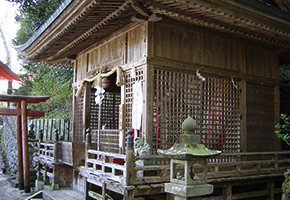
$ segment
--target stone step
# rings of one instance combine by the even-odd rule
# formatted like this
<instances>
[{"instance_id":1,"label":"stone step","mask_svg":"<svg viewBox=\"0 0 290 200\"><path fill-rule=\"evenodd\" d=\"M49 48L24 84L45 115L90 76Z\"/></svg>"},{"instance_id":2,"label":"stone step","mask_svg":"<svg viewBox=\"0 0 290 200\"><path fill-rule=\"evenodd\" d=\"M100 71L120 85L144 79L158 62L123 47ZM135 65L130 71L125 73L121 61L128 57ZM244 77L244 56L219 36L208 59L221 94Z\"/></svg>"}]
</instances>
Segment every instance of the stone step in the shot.
<instances>
[{"instance_id":1,"label":"stone step","mask_svg":"<svg viewBox=\"0 0 290 200\"><path fill-rule=\"evenodd\" d=\"M42 191L40 191L32 195L25 199L26 200L43 200L43 195Z\"/></svg>"},{"instance_id":2,"label":"stone step","mask_svg":"<svg viewBox=\"0 0 290 200\"><path fill-rule=\"evenodd\" d=\"M62 188L58 190L43 190L43 199L48 200L62 200L66 199L73 200L77 200L84 199L84 194L78 191L70 189L71 188Z\"/></svg>"},{"instance_id":3,"label":"stone step","mask_svg":"<svg viewBox=\"0 0 290 200\"><path fill-rule=\"evenodd\" d=\"M59 190L44 190L40 191L29 197L24 200L62 200L66 199L73 200L77 200L84 199L84 194L78 191L73 190L69 188L63 188Z\"/></svg>"}]
</instances>

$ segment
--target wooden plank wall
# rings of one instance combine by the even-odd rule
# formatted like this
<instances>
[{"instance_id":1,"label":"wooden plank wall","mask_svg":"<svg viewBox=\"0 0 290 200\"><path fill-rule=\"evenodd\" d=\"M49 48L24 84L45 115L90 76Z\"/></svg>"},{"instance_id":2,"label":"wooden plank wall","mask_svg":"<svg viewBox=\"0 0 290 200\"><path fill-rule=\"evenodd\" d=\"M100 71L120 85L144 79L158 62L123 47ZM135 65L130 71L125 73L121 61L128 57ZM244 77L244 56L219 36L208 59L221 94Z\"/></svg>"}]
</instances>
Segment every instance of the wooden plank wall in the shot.
<instances>
[{"instance_id":1,"label":"wooden plank wall","mask_svg":"<svg viewBox=\"0 0 290 200\"><path fill-rule=\"evenodd\" d=\"M77 69L75 82L80 82L83 78L87 78L93 74L96 70L102 69L103 72L108 71L113 68L119 65L120 66L137 60L146 56L147 49L146 34L146 28L145 24L143 24L131 29L123 32L116 36L115 35L109 36L101 42L94 47L85 52L80 54L77 59Z\"/></svg>"},{"instance_id":2,"label":"wooden plank wall","mask_svg":"<svg viewBox=\"0 0 290 200\"><path fill-rule=\"evenodd\" d=\"M268 86L264 86L255 84L247 83L246 99L247 111L246 116L247 129L246 150L251 152L264 151L273 151L277 150L277 137L274 131L275 122L274 91L274 87Z\"/></svg>"},{"instance_id":3,"label":"wooden plank wall","mask_svg":"<svg viewBox=\"0 0 290 200\"><path fill-rule=\"evenodd\" d=\"M232 71L241 73L252 76L256 76L278 80L277 71L277 55L274 49L272 48L257 45L241 39L236 39L224 36L215 32L208 31L189 26L186 27L182 26L176 26L160 23L156 23L154 29L155 30L154 34L154 57L178 61L186 62L198 65L219 68L229 70L225 74L226 77Z\"/></svg>"}]
</instances>

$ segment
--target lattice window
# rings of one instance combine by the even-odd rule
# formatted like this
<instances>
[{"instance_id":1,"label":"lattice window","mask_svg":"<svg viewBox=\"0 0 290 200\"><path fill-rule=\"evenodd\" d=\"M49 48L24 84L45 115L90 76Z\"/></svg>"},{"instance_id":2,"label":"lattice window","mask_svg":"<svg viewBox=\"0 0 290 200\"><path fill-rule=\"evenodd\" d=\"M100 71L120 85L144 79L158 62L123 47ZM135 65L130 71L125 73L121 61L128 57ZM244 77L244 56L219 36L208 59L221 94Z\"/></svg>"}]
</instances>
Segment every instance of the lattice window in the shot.
<instances>
[{"instance_id":1,"label":"lattice window","mask_svg":"<svg viewBox=\"0 0 290 200\"><path fill-rule=\"evenodd\" d=\"M153 149L167 149L177 142L182 129L181 126L183 121L190 115L194 117L197 121L198 127L197 133L202 135L202 141L208 148L224 150L222 152L240 152L240 146L239 97L238 91L229 80L207 77L205 82L202 81L194 74L181 73L156 69L154 70L153 125Z\"/></svg>"},{"instance_id":2,"label":"lattice window","mask_svg":"<svg viewBox=\"0 0 290 200\"><path fill-rule=\"evenodd\" d=\"M119 124L119 106L121 102L121 94L119 93L115 93L105 92L104 94L104 98L102 101L101 107L100 124L100 128L103 129L113 129L118 130ZM93 129L98 129L98 121L99 107L100 106L95 103L95 89L93 88L91 89L90 102L90 127Z\"/></svg>"},{"instance_id":3,"label":"lattice window","mask_svg":"<svg viewBox=\"0 0 290 200\"><path fill-rule=\"evenodd\" d=\"M128 128L132 127L132 110L133 94L132 89L133 91L133 84L137 81L143 81L143 68L140 68L136 69L136 76L134 79L132 76L131 71L126 72L125 75L125 114L125 127ZM142 137L142 135L139 135L139 137ZM141 129L139 132L142 133Z\"/></svg>"},{"instance_id":4,"label":"lattice window","mask_svg":"<svg viewBox=\"0 0 290 200\"><path fill-rule=\"evenodd\" d=\"M99 107L95 102L95 89L92 87L90 97L90 126L92 130L92 141L98 143L99 140L99 147L98 145L99 150L104 151L115 153L119 153L119 130L118 132L119 124L119 106L121 102L121 93L115 93L105 92L100 109L100 130L98 138Z\"/></svg>"}]
</instances>

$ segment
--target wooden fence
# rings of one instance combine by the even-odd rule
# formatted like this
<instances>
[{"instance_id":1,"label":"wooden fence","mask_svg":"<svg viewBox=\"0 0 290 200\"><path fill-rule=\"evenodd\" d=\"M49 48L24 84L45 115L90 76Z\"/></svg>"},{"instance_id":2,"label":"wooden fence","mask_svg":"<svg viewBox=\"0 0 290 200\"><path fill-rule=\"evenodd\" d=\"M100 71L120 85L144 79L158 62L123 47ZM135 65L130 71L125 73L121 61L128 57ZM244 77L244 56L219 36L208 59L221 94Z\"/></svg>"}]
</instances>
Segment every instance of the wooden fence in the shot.
<instances>
[{"instance_id":1,"label":"wooden fence","mask_svg":"<svg viewBox=\"0 0 290 200\"><path fill-rule=\"evenodd\" d=\"M54 139L55 129L58 129L59 131L59 137L61 141L70 141L72 140L71 129L72 125L71 124L71 120L69 119L34 119L28 121L28 127L32 124L34 125L34 129L35 135L38 139L38 136L39 132L42 128L43 132L43 141L47 142L49 141L53 141Z\"/></svg>"}]
</instances>

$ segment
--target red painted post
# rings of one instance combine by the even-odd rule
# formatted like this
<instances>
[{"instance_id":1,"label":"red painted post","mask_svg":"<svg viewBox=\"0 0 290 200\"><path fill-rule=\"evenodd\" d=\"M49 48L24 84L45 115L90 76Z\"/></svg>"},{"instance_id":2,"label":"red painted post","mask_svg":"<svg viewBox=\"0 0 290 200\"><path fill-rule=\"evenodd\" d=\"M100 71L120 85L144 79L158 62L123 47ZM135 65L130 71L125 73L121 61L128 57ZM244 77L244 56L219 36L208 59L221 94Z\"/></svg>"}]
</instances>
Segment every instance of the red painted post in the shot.
<instances>
[{"instance_id":1,"label":"red painted post","mask_svg":"<svg viewBox=\"0 0 290 200\"><path fill-rule=\"evenodd\" d=\"M22 112L22 139L23 155L23 159L24 177L24 191L25 193L29 193L31 192L30 187L30 179L29 156L29 152L27 128L27 104L26 100L22 100L21 102Z\"/></svg>"},{"instance_id":2,"label":"red painted post","mask_svg":"<svg viewBox=\"0 0 290 200\"><path fill-rule=\"evenodd\" d=\"M22 124L21 115L19 115L21 114L17 115L17 151L18 169L18 188L21 190L25 189L24 188L23 171L23 166L22 143L22 127L21 122ZM17 109L21 109L21 103L19 102L17 102L17 106L16 104Z\"/></svg>"}]
</instances>

